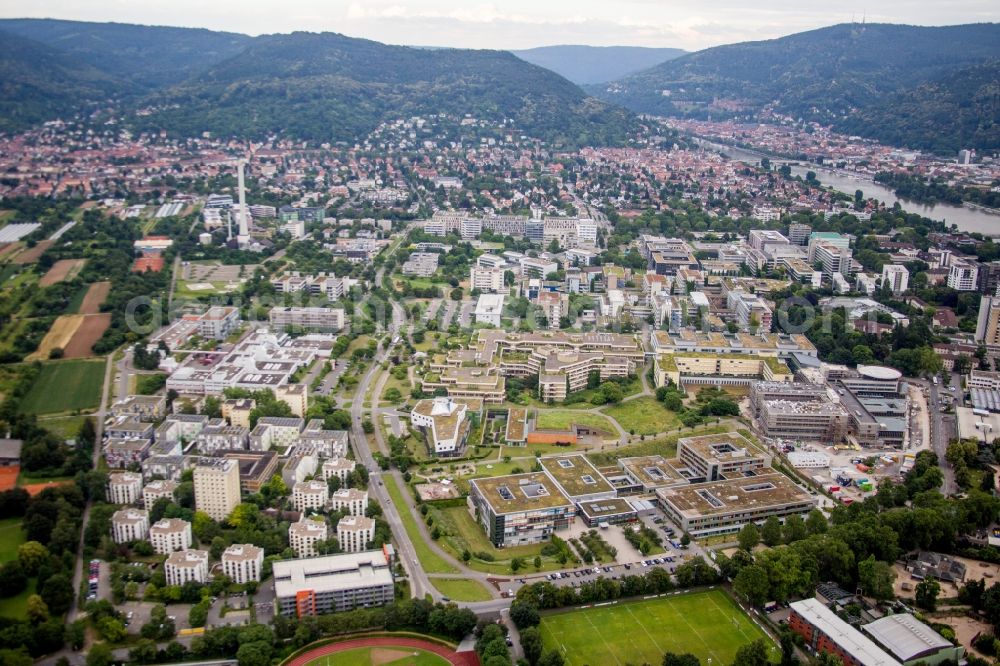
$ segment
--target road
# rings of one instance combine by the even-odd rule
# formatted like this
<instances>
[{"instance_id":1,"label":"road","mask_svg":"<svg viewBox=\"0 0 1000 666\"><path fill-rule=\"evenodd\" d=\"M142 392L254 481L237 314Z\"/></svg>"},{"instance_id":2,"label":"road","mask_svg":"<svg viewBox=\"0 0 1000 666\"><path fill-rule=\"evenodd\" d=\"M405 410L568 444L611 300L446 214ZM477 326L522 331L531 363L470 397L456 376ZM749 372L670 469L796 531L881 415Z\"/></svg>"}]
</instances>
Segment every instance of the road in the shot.
<instances>
[{"instance_id":1,"label":"road","mask_svg":"<svg viewBox=\"0 0 1000 666\"><path fill-rule=\"evenodd\" d=\"M415 549L406 531L399 514L383 483L394 482L390 474L384 475L373 457L363 425L366 413L364 404L368 389L383 363L389 358L401 332L405 325L405 311L397 302L391 301L392 313L388 327L389 342L379 350L358 384L350 408L356 459L370 471L369 493L383 508L384 516L390 527L397 550L397 555L409 577L412 596L421 598L430 593L437 600L440 596L419 564ZM385 268L380 268L376 275L375 284L381 285Z\"/></svg>"},{"instance_id":2,"label":"road","mask_svg":"<svg viewBox=\"0 0 1000 666\"><path fill-rule=\"evenodd\" d=\"M944 460L947 446L951 438L955 422L953 415L942 413L941 409L944 404L941 398L942 393L948 393L955 397L956 393L960 395L961 391L943 391L939 384L928 382L923 385L929 386L929 406L931 430L930 439L931 448L938 456L939 466L943 473L944 480L941 489L942 494L948 496L957 492L958 488L955 478L954 469Z\"/></svg>"}]
</instances>

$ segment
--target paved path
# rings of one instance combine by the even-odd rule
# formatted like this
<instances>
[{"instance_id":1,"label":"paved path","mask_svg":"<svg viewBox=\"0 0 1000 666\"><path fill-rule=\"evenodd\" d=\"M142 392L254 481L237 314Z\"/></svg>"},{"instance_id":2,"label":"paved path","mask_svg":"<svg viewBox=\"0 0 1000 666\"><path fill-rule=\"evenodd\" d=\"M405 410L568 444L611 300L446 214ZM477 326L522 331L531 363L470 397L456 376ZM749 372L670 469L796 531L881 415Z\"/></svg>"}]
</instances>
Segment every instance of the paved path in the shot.
<instances>
[{"instance_id":1,"label":"paved path","mask_svg":"<svg viewBox=\"0 0 1000 666\"><path fill-rule=\"evenodd\" d=\"M411 648L423 650L440 656L454 666L479 666L480 662L478 656L473 652L456 653L454 650L433 642L409 637L372 637L354 639L326 644L304 653L286 662L281 666L303 666L322 657L353 649L371 647L379 647L387 649L400 648Z\"/></svg>"}]
</instances>

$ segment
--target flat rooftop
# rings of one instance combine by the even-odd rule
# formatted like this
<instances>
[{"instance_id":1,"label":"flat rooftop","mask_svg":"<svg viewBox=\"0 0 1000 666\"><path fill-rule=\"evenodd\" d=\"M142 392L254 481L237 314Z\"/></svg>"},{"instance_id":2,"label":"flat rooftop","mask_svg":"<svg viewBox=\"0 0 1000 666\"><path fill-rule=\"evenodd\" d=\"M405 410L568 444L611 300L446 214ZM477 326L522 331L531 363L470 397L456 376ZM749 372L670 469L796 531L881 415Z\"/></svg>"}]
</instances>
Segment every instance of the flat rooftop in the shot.
<instances>
[{"instance_id":1,"label":"flat rooftop","mask_svg":"<svg viewBox=\"0 0 1000 666\"><path fill-rule=\"evenodd\" d=\"M687 479L677 471L676 467L684 465L675 459L671 460L658 455L618 459L619 464L622 469L627 472L647 488L652 488L683 483L687 483Z\"/></svg>"},{"instance_id":2,"label":"flat rooftop","mask_svg":"<svg viewBox=\"0 0 1000 666\"><path fill-rule=\"evenodd\" d=\"M599 493L614 492L614 487L604 478L593 464L582 454L551 456L540 458L539 462L543 468L556 482L570 498Z\"/></svg>"},{"instance_id":3,"label":"flat rooftop","mask_svg":"<svg viewBox=\"0 0 1000 666\"><path fill-rule=\"evenodd\" d=\"M683 448L690 450L703 460L725 462L741 458L766 457L765 452L760 449L747 438L737 432L730 432L682 438L678 441L679 451Z\"/></svg>"},{"instance_id":4,"label":"flat rooftop","mask_svg":"<svg viewBox=\"0 0 1000 666\"><path fill-rule=\"evenodd\" d=\"M393 578L389 564L382 549L357 553L333 555L320 557L275 561L273 567L274 585L276 597L281 598L294 597L297 592L304 590L311 590L317 593L342 591L368 587L393 585Z\"/></svg>"},{"instance_id":5,"label":"flat rooftop","mask_svg":"<svg viewBox=\"0 0 1000 666\"><path fill-rule=\"evenodd\" d=\"M635 509L627 500L618 498L580 502L579 507L581 511L587 518L597 519L631 513L635 513Z\"/></svg>"},{"instance_id":6,"label":"flat rooftop","mask_svg":"<svg viewBox=\"0 0 1000 666\"><path fill-rule=\"evenodd\" d=\"M717 481L656 489L657 496L684 516L691 518L775 507L802 502L814 503L813 498L781 473L768 473Z\"/></svg>"},{"instance_id":7,"label":"flat rooftop","mask_svg":"<svg viewBox=\"0 0 1000 666\"><path fill-rule=\"evenodd\" d=\"M572 506L572 503L546 474L541 472L528 473L489 478L472 479L471 485L485 500L497 515Z\"/></svg>"}]
</instances>

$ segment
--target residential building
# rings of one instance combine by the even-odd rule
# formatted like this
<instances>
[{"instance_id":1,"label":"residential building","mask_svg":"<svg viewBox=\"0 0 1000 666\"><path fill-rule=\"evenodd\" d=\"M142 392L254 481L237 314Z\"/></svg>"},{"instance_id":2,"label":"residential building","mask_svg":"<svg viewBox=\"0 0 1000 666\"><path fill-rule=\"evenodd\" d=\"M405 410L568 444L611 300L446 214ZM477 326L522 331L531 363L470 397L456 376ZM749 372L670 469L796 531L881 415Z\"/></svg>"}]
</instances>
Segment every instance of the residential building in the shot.
<instances>
[{"instance_id":1,"label":"residential building","mask_svg":"<svg viewBox=\"0 0 1000 666\"><path fill-rule=\"evenodd\" d=\"M900 295L907 290L908 286L909 273L905 266L894 264L884 264L882 274L882 286L889 288L894 295Z\"/></svg>"},{"instance_id":2,"label":"residential building","mask_svg":"<svg viewBox=\"0 0 1000 666\"><path fill-rule=\"evenodd\" d=\"M289 545L300 558L314 557L318 554L315 547L317 542L329 540L329 531L327 523L322 519L303 518L298 522L289 525Z\"/></svg>"},{"instance_id":3,"label":"residential building","mask_svg":"<svg viewBox=\"0 0 1000 666\"><path fill-rule=\"evenodd\" d=\"M267 451L273 448L286 449L296 443L305 424L303 418L293 417L261 417L249 437L249 451Z\"/></svg>"},{"instance_id":4,"label":"residential building","mask_svg":"<svg viewBox=\"0 0 1000 666\"><path fill-rule=\"evenodd\" d=\"M975 341L990 346L1000 346L1000 297L984 295L981 299L979 309L977 326L975 334Z\"/></svg>"},{"instance_id":5,"label":"residential building","mask_svg":"<svg viewBox=\"0 0 1000 666\"><path fill-rule=\"evenodd\" d=\"M249 435L248 429L243 427L229 425L221 418L210 421L198 434L195 439L195 445L202 454L213 454L219 451L246 449Z\"/></svg>"},{"instance_id":6,"label":"residential building","mask_svg":"<svg viewBox=\"0 0 1000 666\"><path fill-rule=\"evenodd\" d=\"M173 502L178 484L177 482L168 480L155 480L147 483L142 489L142 493L143 505L146 510L150 510L157 500L161 498L165 498Z\"/></svg>"},{"instance_id":7,"label":"residential building","mask_svg":"<svg viewBox=\"0 0 1000 666\"><path fill-rule=\"evenodd\" d=\"M506 547L529 544L547 540L556 531L568 528L576 511L574 504L563 494L549 476L540 472L471 480L470 501L475 509L490 541L497 547Z\"/></svg>"},{"instance_id":8,"label":"residential building","mask_svg":"<svg viewBox=\"0 0 1000 666\"><path fill-rule=\"evenodd\" d=\"M236 584L243 585L251 581L259 582L261 578L264 556L264 549L250 544L232 544L221 555L222 572Z\"/></svg>"},{"instance_id":9,"label":"residential building","mask_svg":"<svg viewBox=\"0 0 1000 666\"><path fill-rule=\"evenodd\" d=\"M948 268L948 274L946 282L947 286L958 291L974 291L978 289L978 264L972 260L955 259Z\"/></svg>"},{"instance_id":10,"label":"residential building","mask_svg":"<svg viewBox=\"0 0 1000 666\"><path fill-rule=\"evenodd\" d=\"M402 274L424 277L429 277L437 271L440 255L436 253L424 252L413 252L409 256L406 262L403 263L401 269Z\"/></svg>"},{"instance_id":11,"label":"residential building","mask_svg":"<svg viewBox=\"0 0 1000 666\"><path fill-rule=\"evenodd\" d=\"M334 476L340 479L342 485L345 483L350 475L355 469L356 465L355 461L345 458L336 458L323 461L321 469L321 475L325 482Z\"/></svg>"},{"instance_id":12,"label":"residential building","mask_svg":"<svg viewBox=\"0 0 1000 666\"><path fill-rule=\"evenodd\" d=\"M137 473L129 472L113 472L108 475L107 490L107 499L109 503L122 505L127 504L134 504L138 502L142 487L142 475Z\"/></svg>"},{"instance_id":13,"label":"residential building","mask_svg":"<svg viewBox=\"0 0 1000 666\"><path fill-rule=\"evenodd\" d=\"M392 602L394 598L394 583L390 560L384 549L356 553L301 559L276 561L273 566L275 602L275 612L287 617L327 614L362 607L380 606Z\"/></svg>"},{"instance_id":14,"label":"residential building","mask_svg":"<svg viewBox=\"0 0 1000 666\"><path fill-rule=\"evenodd\" d=\"M246 493L257 493L278 471L279 458L274 451L244 451L221 451L223 457L236 463L238 469L239 491Z\"/></svg>"},{"instance_id":15,"label":"residential building","mask_svg":"<svg viewBox=\"0 0 1000 666\"><path fill-rule=\"evenodd\" d=\"M340 511L347 510L350 515L364 516L368 506L368 492L354 488L342 488L330 494L329 499L331 510L336 511Z\"/></svg>"},{"instance_id":16,"label":"residential building","mask_svg":"<svg viewBox=\"0 0 1000 666\"><path fill-rule=\"evenodd\" d=\"M563 293L548 291L543 291L538 294L534 304L539 307L548 324L548 329L557 330L560 328L560 321L562 317L568 316L569 306L569 299L567 294Z\"/></svg>"},{"instance_id":17,"label":"residential building","mask_svg":"<svg viewBox=\"0 0 1000 666\"><path fill-rule=\"evenodd\" d=\"M192 534L191 523L181 519L161 519L149 528L149 539L155 552L159 554L168 554L175 551L189 549L192 543Z\"/></svg>"},{"instance_id":18,"label":"residential building","mask_svg":"<svg viewBox=\"0 0 1000 666\"><path fill-rule=\"evenodd\" d=\"M113 539L116 544L124 544L145 539L149 531L149 519L147 511L133 508L127 508L115 512L112 516L111 522Z\"/></svg>"},{"instance_id":19,"label":"residential building","mask_svg":"<svg viewBox=\"0 0 1000 666\"><path fill-rule=\"evenodd\" d=\"M172 553L168 556L164 564L167 585L176 586L182 586L187 582L191 581L199 583L208 583L208 564L209 554L207 550L188 549Z\"/></svg>"},{"instance_id":20,"label":"residential building","mask_svg":"<svg viewBox=\"0 0 1000 666\"><path fill-rule=\"evenodd\" d=\"M357 553L366 550L367 546L374 538L375 521L369 517L352 515L341 518L338 522L336 529L337 539L342 550L347 553Z\"/></svg>"},{"instance_id":21,"label":"residential building","mask_svg":"<svg viewBox=\"0 0 1000 666\"><path fill-rule=\"evenodd\" d=\"M145 459L149 456L152 444L152 440L145 438L127 438L107 437L104 443L103 452L104 458L110 469L121 469L136 465L141 465Z\"/></svg>"},{"instance_id":22,"label":"residential building","mask_svg":"<svg viewBox=\"0 0 1000 666\"><path fill-rule=\"evenodd\" d=\"M220 522L226 519L241 500L240 485L240 471L238 461L227 458L211 458L201 457L194 463L193 478L196 510L203 511L213 519Z\"/></svg>"},{"instance_id":23,"label":"residential building","mask_svg":"<svg viewBox=\"0 0 1000 666\"><path fill-rule=\"evenodd\" d=\"M113 417L128 416L134 416L145 422L154 422L166 416L166 395L131 395L114 403L111 408L111 413Z\"/></svg>"},{"instance_id":24,"label":"residential building","mask_svg":"<svg viewBox=\"0 0 1000 666\"><path fill-rule=\"evenodd\" d=\"M506 270L502 267L486 267L476 264L471 267L470 272L470 290L478 290L483 293L508 294L510 289L505 284L505 276Z\"/></svg>"},{"instance_id":25,"label":"residential building","mask_svg":"<svg viewBox=\"0 0 1000 666\"><path fill-rule=\"evenodd\" d=\"M319 510L324 508L328 499L328 486L325 480L312 480L310 481L302 481L295 484L292 491L292 503L294 508L298 511L305 513L311 509L315 509Z\"/></svg>"}]
</instances>

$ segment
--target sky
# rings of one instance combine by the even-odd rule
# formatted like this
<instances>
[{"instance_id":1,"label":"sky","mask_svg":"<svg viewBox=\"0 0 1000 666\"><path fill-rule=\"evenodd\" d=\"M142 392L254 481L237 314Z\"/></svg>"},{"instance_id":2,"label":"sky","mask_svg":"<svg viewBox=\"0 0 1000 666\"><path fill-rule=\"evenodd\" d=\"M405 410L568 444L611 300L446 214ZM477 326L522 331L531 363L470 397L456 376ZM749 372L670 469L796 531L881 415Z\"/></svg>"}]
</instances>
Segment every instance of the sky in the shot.
<instances>
[{"instance_id":1,"label":"sky","mask_svg":"<svg viewBox=\"0 0 1000 666\"><path fill-rule=\"evenodd\" d=\"M210 28L254 35L299 30L337 32L394 44L475 48L515 49L557 44L620 45L681 48L691 50L740 41L767 39L843 22L858 21L938 25L1000 21L1000 3L995 0L843 0L836 2L797 0L506 0L497 3L467 0L209 0L0 0L0 17L54 18Z\"/></svg>"}]
</instances>

